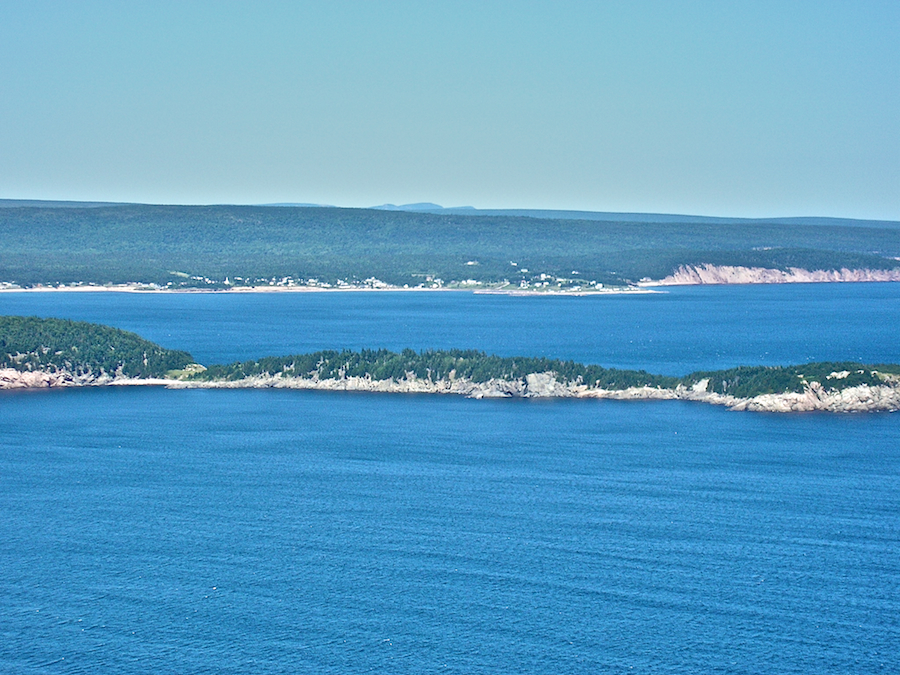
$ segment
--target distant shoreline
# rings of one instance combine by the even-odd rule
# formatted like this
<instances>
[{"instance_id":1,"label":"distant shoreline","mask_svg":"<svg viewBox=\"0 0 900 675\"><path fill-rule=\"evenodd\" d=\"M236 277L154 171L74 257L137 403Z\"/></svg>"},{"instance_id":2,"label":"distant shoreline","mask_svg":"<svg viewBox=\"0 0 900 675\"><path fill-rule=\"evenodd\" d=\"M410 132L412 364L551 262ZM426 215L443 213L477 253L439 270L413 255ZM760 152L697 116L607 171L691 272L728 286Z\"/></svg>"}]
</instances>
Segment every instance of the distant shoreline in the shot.
<instances>
[{"instance_id":1,"label":"distant shoreline","mask_svg":"<svg viewBox=\"0 0 900 675\"><path fill-rule=\"evenodd\" d=\"M661 279L644 279L632 285L541 285L549 282L539 282L535 285L517 286L500 282L454 282L438 285L395 286L378 280L366 285L339 285L283 283L260 285L237 285L217 282L211 287L179 287L137 282L102 285L84 282L69 284L22 287L10 282L0 282L0 292L112 292L135 293L313 293L336 292L467 292L482 295L499 295L533 297L547 296L568 297L665 293L667 287L707 285L762 285L816 283L871 283L900 282L900 267L889 270L861 268L857 269L811 270L794 267L786 269L700 264L681 266L671 274Z\"/></svg>"},{"instance_id":2,"label":"distant shoreline","mask_svg":"<svg viewBox=\"0 0 900 675\"><path fill-rule=\"evenodd\" d=\"M642 287L617 287L596 289L552 290L488 288L468 287L400 287L396 286L374 287L333 287L311 286L235 286L227 288L158 288L136 283L135 284L97 285L74 285L30 287L0 286L0 293L114 292L144 294L224 294L281 293L392 292L459 292L483 295L532 296L557 296L579 297L593 295L642 295L666 292Z\"/></svg>"}]
</instances>

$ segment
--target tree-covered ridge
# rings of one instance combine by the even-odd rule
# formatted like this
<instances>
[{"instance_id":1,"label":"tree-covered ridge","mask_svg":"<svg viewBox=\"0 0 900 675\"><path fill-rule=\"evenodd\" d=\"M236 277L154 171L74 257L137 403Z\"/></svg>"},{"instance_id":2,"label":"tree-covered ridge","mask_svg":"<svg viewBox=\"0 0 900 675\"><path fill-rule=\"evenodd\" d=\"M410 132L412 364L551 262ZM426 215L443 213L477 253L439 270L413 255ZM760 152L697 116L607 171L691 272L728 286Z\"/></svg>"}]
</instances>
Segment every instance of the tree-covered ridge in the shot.
<instances>
[{"instance_id":1,"label":"tree-covered ridge","mask_svg":"<svg viewBox=\"0 0 900 675\"><path fill-rule=\"evenodd\" d=\"M163 377L169 370L180 369L193 362L191 355L185 352L166 349L144 339L133 333L106 326L83 322L48 318L8 316L0 316L0 368L13 368L20 371L65 371L77 375L121 375L140 378Z\"/></svg>"},{"instance_id":2,"label":"tree-covered ridge","mask_svg":"<svg viewBox=\"0 0 900 675\"><path fill-rule=\"evenodd\" d=\"M864 384L872 386L886 383L883 375L900 375L900 365L869 366L848 362L826 362L795 366L745 366L722 371L697 372L683 377L660 376L641 371L613 369L553 359L526 357L500 357L473 350L424 351L419 353L409 349L399 353L383 350L323 351L308 354L266 358L227 365L217 365L195 375L195 379L207 381L235 381L254 376L272 376L327 379L366 377L376 380L401 381L410 377L434 382L453 378L482 383L492 380L520 381L530 374L552 372L560 383L585 385L592 388L619 390L635 387L674 389L679 386L691 387L707 379L707 391L744 398L773 393L802 392L810 382L818 382L827 390L839 390Z\"/></svg>"},{"instance_id":3,"label":"tree-covered ridge","mask_svg":"<svg viewBox=\"0 0 900 675\"><path fill-rule=\"evenodd\" d=\"M20 371L68 372L80 376L119 375L138 378L163 377L175 370L180 378L201 382L234 382L256 376L328 380L354 378L400 382L412 378L434 382L456 379L480 384L492 381L525 381L528 375L553 373L559 383L615 391L638 387L674 389L680 386L690 388L706 380L705 391L741 398L804 391L811 382L817 382L827 391L837 391L861 385L877 386L886 382L900 386L900 365L886 364L873 366L852 362L825 362L794 366L745 366L719 371L699 371L683 377L656 375L645 371L616 369L540 357L502 357L475 350L430 350L419 352L409 349L398 353L386 350L324 351L211 366L204 371L182 370L194 362L189 353L165 349L133 333L101 325L67 320L30 317L0 316L0 368L13 368Z\"/></svg>"},{"instance_id":4,"label":"tree-covered ridge","mask_svg":"<svg viewBox=\"0 0 900 675\"><path fill-rule=\"evenodd\" d=\"M431 350L419 352L409 349L397 353L382 349L378 350L348 351L322 351L309 354L264 358L256 361L212 366L194 378L205 380L238 380L248 377L261 375L326 379L353 377L369 377L374 380L402 380L413 374L418 379L437 381L448 379L461 379L482 383L492 380L518 380L535 373L555 372L559 381L586 384L592 387L619 389L641 386L662 387L676 386L678 379L639 371L609 369L567 361L530 357L500 357L473 350Z\"/></svg>"},{"instance_id":5,"label":"tree-covered ridge","mask_svg":"<svg viewBox=\"0 0 900 675\"><path fill-rule=\"evenodd\" d=\"M20 284L149 282L168 287L217 287L278 283L287 279L302 285L312 280L333 285L362 283L371 277L400 286L471 280L487 283L533 284L559 278L575 282L617 284L667 276L682 265L705 264L815 269L894 269L900 265L900 229L723 222L668 223L569 220L503 215L432 214L359 209L283 207L110 205L91 208L42 208L37 206L0 209L0 281Z\"/></svg>"},{"instance_id":6,"label":"tree-covered ridge","mask_svg":"<svg viewBox=\"0 0 900 675\"><path fill-rule=\"evenodd\" d=\"M884 375L900 375L900 365L892 364L867 365L854 362L819 362L804 365L767 367L755 366L746 366L720 371L696 372L684 378L686 385L692 385L703 379L709 379L707 390L740 398L747 398L765 394L800 393L812 382L818 382L827 391L837 391L862 385L876 386L885 383Z\"/></svg>"}]
</instances>

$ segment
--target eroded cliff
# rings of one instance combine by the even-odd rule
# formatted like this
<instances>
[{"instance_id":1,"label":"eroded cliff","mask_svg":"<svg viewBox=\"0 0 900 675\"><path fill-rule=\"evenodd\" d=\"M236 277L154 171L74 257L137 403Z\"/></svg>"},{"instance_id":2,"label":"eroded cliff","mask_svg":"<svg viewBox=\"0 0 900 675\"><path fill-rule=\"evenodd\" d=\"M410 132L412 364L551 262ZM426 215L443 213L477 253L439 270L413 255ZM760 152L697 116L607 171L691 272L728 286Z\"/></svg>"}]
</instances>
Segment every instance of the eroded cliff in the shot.
<instances>
[{"instance_id":1,"label":"eroded cliff","mask_svg":"<svg viewBox=\"0 0 900 675\"><path fill-rule=\"evenodd\" d=\"M786 270L754 267L704 265L681 266L671 275L651 284L660 286L685 285L760 284L842 282L877 282L900 281L900 266L892 270L867 269L813 270L790 268Z\"/></svg>"}]
</instances>

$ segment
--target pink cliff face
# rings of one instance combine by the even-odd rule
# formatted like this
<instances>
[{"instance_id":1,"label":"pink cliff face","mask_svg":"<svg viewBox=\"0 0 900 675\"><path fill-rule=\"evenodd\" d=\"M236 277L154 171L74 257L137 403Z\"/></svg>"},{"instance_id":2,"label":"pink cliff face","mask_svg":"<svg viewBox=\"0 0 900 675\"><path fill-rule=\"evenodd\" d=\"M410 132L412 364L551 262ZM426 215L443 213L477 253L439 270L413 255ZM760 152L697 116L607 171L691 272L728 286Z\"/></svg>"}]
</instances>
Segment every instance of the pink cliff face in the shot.
<instances>
[{"instance_id":1,"label":"pink cliff face","mask_svg":"<svg viewBox=\"0 0 900 675\"><path fill-rule=\"evenodd\" d=\"M798 283L844 282L877 282L900 281L900 268L891 270L851 269L831 270L808 270L797 268L790 268L786 271L774 269L731 266L717 266L705 264L694 266L682 266L673 274L661 280L658 285L700 285Z\"/></svg>"}]
</instances>

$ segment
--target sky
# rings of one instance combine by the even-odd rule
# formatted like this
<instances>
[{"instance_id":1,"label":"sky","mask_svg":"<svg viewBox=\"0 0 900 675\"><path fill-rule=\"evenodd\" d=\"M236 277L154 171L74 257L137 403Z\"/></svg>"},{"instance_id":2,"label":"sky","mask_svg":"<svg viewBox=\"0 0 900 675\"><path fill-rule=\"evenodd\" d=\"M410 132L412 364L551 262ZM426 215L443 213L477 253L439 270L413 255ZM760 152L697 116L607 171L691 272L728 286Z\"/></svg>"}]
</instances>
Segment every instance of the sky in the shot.
<instances>
[{"instance_id":1,"label":"sky","mask_svg":"<svg viewBox=\"0 0 900 675\"><path fill-rule=\"evenodd\" d=\"M882 1L556 1L266 2L56 2L0 0L0 198L119 201L180 204L302 202L352 206L429 201L452 207L568 209L754 217L807 215L900 220L900 1Z\"/></svg>"}]
</instances>

